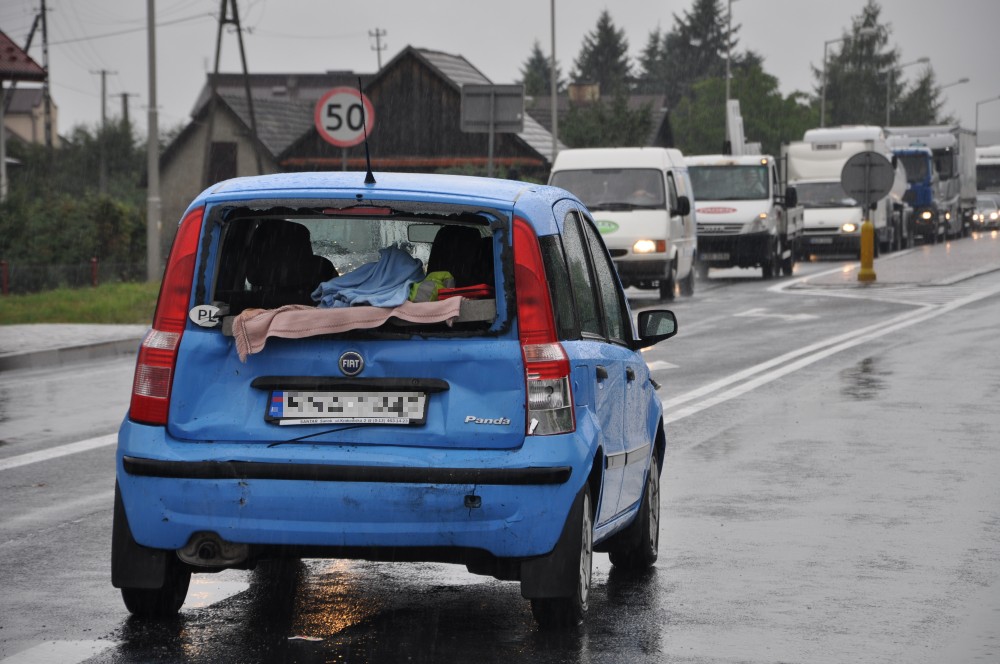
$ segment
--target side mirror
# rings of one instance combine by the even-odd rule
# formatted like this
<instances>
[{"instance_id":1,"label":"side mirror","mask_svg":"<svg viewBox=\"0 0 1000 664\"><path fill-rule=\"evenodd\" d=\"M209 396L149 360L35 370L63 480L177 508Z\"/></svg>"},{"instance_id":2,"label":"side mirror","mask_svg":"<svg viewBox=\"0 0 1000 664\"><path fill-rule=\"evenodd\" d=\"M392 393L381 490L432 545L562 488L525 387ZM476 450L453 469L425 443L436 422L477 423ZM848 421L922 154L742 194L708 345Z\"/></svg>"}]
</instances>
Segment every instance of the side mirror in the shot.
<instances>
[{"instance_id":1,"label":"side mirror","mask_svg":"<svg viewBox=\"0 0 1000 664\"><path fill-rule=\"evenodd\" d=\"M670 212L671 216L681 215L682 216L687 216L691 210L690 199L686 196L680 195L677 200L677 207Z\"/></svg>"},{"instance_id":2,"label":"side mirror","mask_svg":"<svg viewBox=\"0 0 1000 664\"><path fill-rule=\"evenodd\" d=\"M796 207L798 204L797 195L797 191L795 187L789 186L786 187L784 196L785 202L785 207Z\"/></svg>"},{"instance_id":3,"label":"side mirror","mask_svg":"<svg viewBox=\"0 0 1000 664\"><path fill-rule=\"evenodd\" d=\"M638 313L638 347L642 348L650 346L676 335L678 328L677 320L675 314L669 310L645 310Z\"/></svg>"}]
</instances>

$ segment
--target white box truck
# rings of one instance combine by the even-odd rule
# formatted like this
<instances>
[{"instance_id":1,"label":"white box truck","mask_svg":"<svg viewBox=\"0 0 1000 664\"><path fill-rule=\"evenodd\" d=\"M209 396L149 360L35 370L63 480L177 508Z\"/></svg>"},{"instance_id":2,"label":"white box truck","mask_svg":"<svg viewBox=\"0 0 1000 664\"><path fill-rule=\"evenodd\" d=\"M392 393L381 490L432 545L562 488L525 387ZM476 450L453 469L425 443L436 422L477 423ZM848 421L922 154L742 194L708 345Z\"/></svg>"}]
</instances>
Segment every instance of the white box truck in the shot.
<instances>
[{"instance_id":1,"label":"white box truck","mask_svg":"<svg viewBox=\"0 0 1000 664\"><path fill-rule=\"evenodd\" d=\"M694 194L698 231L698 268L700 276L706 277L709 268L761 268L763 279L769 279L783 273L790 277L799 251L804 219L803 208L798 204L795 189L783 186L777 160L769 155L699 155L686 157Z\"/></svg>"},{"instance_id":2,"label":"white box truck","mask_svg":"<svg viewBox=\"0 0 1000 664\"><path fill-rule=\"evenodd\" d=\"M802 254L847 254L860 255L861 225L865 218L859 202L848 196L841 184L841 172L848 159L861 152L872 151L882 154L895 165L896 177L890 193L878 201L868 215L875 231L875 252L888 251L899 244L898 238L902 237L905 212L903 198L907 184L905 171L901 163L894 160L882 127L859 125L806 130L803 139L783 146L789 185L796 189L798 200L804 207L804 227L802 239Z\"/></svg>"},{"instance_id":3,"label":"white box truck","mask_svg":"<svg viewBox=\"0 0 1000 664\"><path fill-rule=\"evenodd\" d=\"M640 148L583 148L561 150L557 156L548 183L571 191L587 206L608 248L623 286L658 290L661 299L672 299L678 289L682 295L693 295L697 241L696 219L692 204L691 184L683 155L678 149L644 147Z\"/></svg>"}]
</instances>

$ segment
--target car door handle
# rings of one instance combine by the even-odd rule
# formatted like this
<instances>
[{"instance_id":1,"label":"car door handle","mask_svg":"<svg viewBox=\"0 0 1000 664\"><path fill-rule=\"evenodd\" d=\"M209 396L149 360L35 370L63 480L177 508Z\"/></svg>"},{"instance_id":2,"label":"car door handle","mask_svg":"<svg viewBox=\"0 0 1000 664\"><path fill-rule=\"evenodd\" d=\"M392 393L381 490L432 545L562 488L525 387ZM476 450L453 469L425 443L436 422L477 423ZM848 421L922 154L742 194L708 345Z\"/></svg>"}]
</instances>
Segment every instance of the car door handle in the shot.
<instances>
[{"instance_id":1,"label":"car door handle","mask_svg":"<svg viewBox=\"0 0 1000 664\"><path fill-rule=\"evenodd\" d=\"M605 367L598 365L596 368L596 376L598 381L606 380L609 376L607 369Z\"/></svg>"},{"instance_id":2,"label":"car door handle","mask_svg":"<svg viewBox=\"0 0 1000 664\"><path fill-rule=\"evenodd\" d=\"M627 380L629 383L635 380L636 376L635 372L632 367L627 367L625 371Z\"/></svg>"}]
</instances>

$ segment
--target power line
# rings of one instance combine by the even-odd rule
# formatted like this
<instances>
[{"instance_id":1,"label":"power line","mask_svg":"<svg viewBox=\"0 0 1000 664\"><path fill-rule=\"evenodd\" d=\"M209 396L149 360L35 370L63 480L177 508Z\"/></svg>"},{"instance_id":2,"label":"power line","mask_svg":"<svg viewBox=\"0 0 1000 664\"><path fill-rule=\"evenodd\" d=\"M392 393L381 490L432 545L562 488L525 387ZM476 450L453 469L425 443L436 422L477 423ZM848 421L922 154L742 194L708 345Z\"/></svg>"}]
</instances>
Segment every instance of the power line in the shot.
<instances>
[{"instance_id":1,"label":"power line","mask_svg":"<svg viewBox=\"0 0 1000 664\"><path fill-rule=\"evenodd\" d=\"M108 33L93 35L72 39L50 42L50 46L55 46L81 42L139 32L146 32L147 26L142 26ZM215 18L211 13L205 13L170 21L166 21L161 23L157 23L157 27L163 27L205 18Z\"/></svg>"}]
</instances>

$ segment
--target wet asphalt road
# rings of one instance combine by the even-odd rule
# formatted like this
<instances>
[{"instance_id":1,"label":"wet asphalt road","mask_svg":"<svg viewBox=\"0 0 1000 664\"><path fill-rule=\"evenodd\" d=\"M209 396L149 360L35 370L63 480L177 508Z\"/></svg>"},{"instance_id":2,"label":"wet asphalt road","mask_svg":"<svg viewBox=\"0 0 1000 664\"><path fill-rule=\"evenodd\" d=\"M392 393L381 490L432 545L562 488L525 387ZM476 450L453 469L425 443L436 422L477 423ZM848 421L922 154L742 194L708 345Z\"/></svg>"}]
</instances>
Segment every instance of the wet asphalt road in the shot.
<instances>
[{"instance_id":1,"label":"wet asphalt road","mask_svg":"<svg viewBox=\"0 0 1000 664\"><path fill-rule=\"evenodd\" d=\"M681 320L681 334L647 353L667 407L669 438L662 488L661 550L656 568L642 576L622 576L598 553L590 612L583 626L559 635L538 631L516 584L478 577L452 566L308 560L298 567L196 576L189 599L177 620L157 623L130 620L108 578L113 460L111 445L11 468L0 465L0 556L0 661L167 662L997 662L1000 656L1000 448L995 440L1000 414L994 405L1000 386L996 333L1000 323L1000 272L946 286L890 288L849 295L792 287L792 278L767 283L741 272L726 272L701 283L695 297L670 304ZM0 374L0 464L18 455L111 434L126 406L132 366L127 360L76 365L74 369L13 371ZM70 414L56 417L45 397L55 392ZM836 262L800 266L797 276L837 268ZM635 306L657 304L638 292Z\"/></svg>"}]
</instances>

